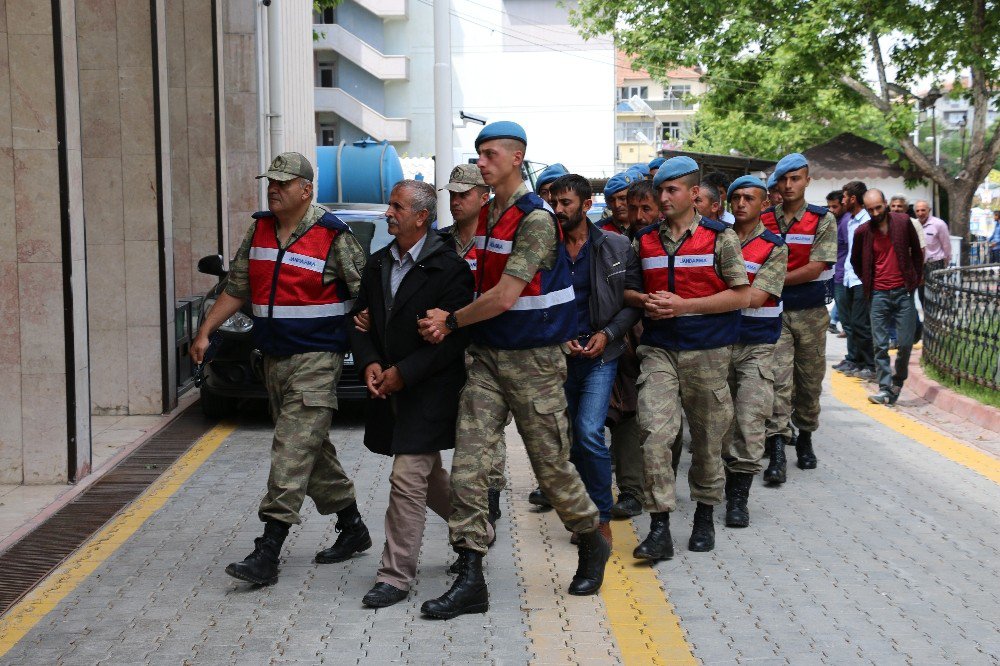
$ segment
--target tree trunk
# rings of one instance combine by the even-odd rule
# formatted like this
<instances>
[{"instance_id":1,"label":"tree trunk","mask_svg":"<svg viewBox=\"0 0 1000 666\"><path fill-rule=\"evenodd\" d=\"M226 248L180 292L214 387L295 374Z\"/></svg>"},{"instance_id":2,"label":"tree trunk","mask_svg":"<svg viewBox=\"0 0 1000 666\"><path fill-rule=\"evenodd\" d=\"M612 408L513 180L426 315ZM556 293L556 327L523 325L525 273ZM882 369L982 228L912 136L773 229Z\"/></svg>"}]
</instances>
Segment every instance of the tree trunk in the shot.
<instances>
[{"instance_id":1,"label":"tree trunk","mask_svg":"<svg viewBox=\"0 0 1000 666\"><path fill-rule=\"evenodd\" d=\"M976 184L969 181L956 179L946 188L949 207L948 224L951 235L962 237L960 262L963 266L968 264L969 240L969 231L972 203L976 187Z\"/></svg>"}]
</instances>

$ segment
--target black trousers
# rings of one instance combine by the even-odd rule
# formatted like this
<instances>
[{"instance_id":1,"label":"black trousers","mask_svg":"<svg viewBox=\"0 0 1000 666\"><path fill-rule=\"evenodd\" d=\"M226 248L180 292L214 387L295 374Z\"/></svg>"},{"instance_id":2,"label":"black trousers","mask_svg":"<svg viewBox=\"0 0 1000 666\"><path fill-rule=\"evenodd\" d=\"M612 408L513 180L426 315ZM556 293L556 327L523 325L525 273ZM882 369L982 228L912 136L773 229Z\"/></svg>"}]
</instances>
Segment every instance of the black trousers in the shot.
<instances>
[{"instance_id":1,"label":"black trousers","mask_svg":"<svg viewBox=\"0 0 1000 666\"><path fill-rule=\"evenodd\" d=\"M875 364L873 340L872 336L869 301L865 296L863 286L848 287L841 285L837 287L838 293L838 310L844 329L847 334L847 360L861 368L875 369Z\"/></svg>"}]
</instances>

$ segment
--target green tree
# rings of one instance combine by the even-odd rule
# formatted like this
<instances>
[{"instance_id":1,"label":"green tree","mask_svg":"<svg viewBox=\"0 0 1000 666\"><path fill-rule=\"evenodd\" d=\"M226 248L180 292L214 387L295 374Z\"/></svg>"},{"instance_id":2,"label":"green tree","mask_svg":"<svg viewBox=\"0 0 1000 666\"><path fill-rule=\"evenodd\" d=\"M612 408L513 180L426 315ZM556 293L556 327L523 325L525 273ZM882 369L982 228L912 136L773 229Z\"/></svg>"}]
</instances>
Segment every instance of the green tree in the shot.
<instances>
[{"instance_id":1,"label":"green tree","mask_svg":"<svg viewBox=\"0 0 1000 666\"><path fill-rule=\"evenodd\" d=\"M1000 132L986 126L987 110L1000 89L1000 2L996 0L889 0L859 3L854 0L776 0L766 3L736 0L580 0L571 17L584 37L612 33L621 50L634 55L636 63L660 78L676 65L703 66L709 91L702 99L704 121L694 137L699 147L727 153L730 148L772 158L792 150L800 150L840 132L850 130L893 147L899 162L948 192L952 233L967 235L973 192L1000 157ZM968 83L956 92L970 100L972 112L964 161L954 174L934 162L934 150L913 141L918 82L930 80L944 83L964 78Z\"/></svg>"}]
</instances>

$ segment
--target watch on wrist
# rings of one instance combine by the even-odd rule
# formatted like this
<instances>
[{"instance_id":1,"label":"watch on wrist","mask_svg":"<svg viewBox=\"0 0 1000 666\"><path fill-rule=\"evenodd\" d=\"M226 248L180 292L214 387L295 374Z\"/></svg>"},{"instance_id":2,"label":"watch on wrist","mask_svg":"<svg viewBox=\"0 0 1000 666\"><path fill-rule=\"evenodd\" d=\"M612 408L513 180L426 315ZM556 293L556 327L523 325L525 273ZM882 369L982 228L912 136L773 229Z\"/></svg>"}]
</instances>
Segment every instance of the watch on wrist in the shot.
<instances>
[{"instance_id":1,"label":"watch on wrist","mask_svg":"<svg viewBox=\"0 0 1000 666\"><path fill-rule=\"evenodd\" d=\"M445 320L445 327L450 331L454 331L459 327L457 319L454 313L449 313Z\"/></svg>"}]
</instances>

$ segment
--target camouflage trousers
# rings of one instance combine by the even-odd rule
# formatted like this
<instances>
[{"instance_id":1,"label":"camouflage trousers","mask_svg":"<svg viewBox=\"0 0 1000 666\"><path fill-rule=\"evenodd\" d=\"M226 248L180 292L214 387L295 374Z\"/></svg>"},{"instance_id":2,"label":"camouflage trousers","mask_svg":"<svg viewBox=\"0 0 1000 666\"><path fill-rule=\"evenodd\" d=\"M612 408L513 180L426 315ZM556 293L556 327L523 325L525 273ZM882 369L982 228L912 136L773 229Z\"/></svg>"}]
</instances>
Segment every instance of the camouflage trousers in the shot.
<instances>
[{"instance_id":1,"label":"camouflage trousers","mask_svg":"<svg viewBox=\"0 0 1000 666\"><path fill-rule=\"evenodd\" d=\"M275 429L271 452L271 462L266 494L258 508L261 521L276 520L289 524L300 524L299 512L306 496L313 500L319 513L325 515L337 512L355 501L354 485L340 463L329 437L332 414L337 405L336 389L343 367L343 354L330 352L308 352L285 357L264 357L264 373Z\"/></svg>"},{"instance_id":2,"label":"camouflage trousers","mask_svg":"<svg viewBox=\"0 0 1000 666\"><path fill-rule=\"evenodd\" d=\"M720 504L723 498L724 480L722 461L722 444L733 417L733 404L727 381L732 350L730 346L715 349L694 351L671 351L641 344L637 351L642 366L638 382L638 414L643 454L645 486L645 508L651 512L672 512L676 505L675 475L672 463L679 450L679 435L682 424L682 409L688 420L692 441L692 461L688 476L692 500L712 505Z\"/></svg>"},{"instance_id":3,"label":"camouflage trousers","mask_svg":"<svg viewBox=\"0 0 1000 666\"><path fill-rule=\"evenodd\" d=\"M729 376L729 387L733 398L735 415L723 449L723 458L726 470L730 472L756 474L761 471L764 449L766 420L771 416L774 401L773 344L738 344L733 347L733 358Z\"/></svg>"},{"instance_id":4,"label":"camouflage trousers","mask_svg":"<svg viewBox=\"0 0 1000 666\"><path fill-rule=\"evenodd\" d=\"M640 443L640 432L637 416L631 416L621 420L610 428L611 432L612 457L614 465L615 478L619 496L626 494L631 495L641 501L643 497L643 470L642 449Z\"/></svg>"},{"instance_id":5,"label":"camouflage trousers","mask_svg":"<svg viewBox=\"0 0 1000 666\"><path fill-rule=\"evenodd\" d=\"M506 446L503 431L494 441L489 443L488 447L498 451L494 457L493 464L489 472L488 481L488 489L500 491L506 488L505 466L506 458ZM472 356L466 352L465 358L467 370L471 367L472 361ZM510 421L510 417L508 417L507 425Z\"/></svg>"},{"instance_id":6,"label":"camouflage trousers","mask_svg":"<svg viewBox=\"0 0 1000 666\"><path fill-rule=\"evenodd\" d=\"M567 404L563 388L567 375L565 356L558 345L526 350L500 350L473 344L469 350L473 358L466 385L461 393L451 476L452 513L449 519L451 545L486 553L488 543L487 524L489 479L498 457L503 457L498 444L503 441L503 430L511 413L521 436L539 486L549 499L566 528L571 531L586 532L595 530L598 520L598 512L569 457L571 440Z\"/></svg>"},{"instance_id":7,"label":"camouflage trousers","mask_svg":"<svg viewBox=\"0 0 1000 666\"><path fill-rule=\"evenodd\" d=\"M775 346L773 363L774 383L774 399L773 412L766 425L766 435L791 436L791 424L803 431L813 432L819 428L820 396L826 369L826 339L830 316L825 306L802 310L785 311L782 316L782 333Z\"/></svg>"}]
</instances>

